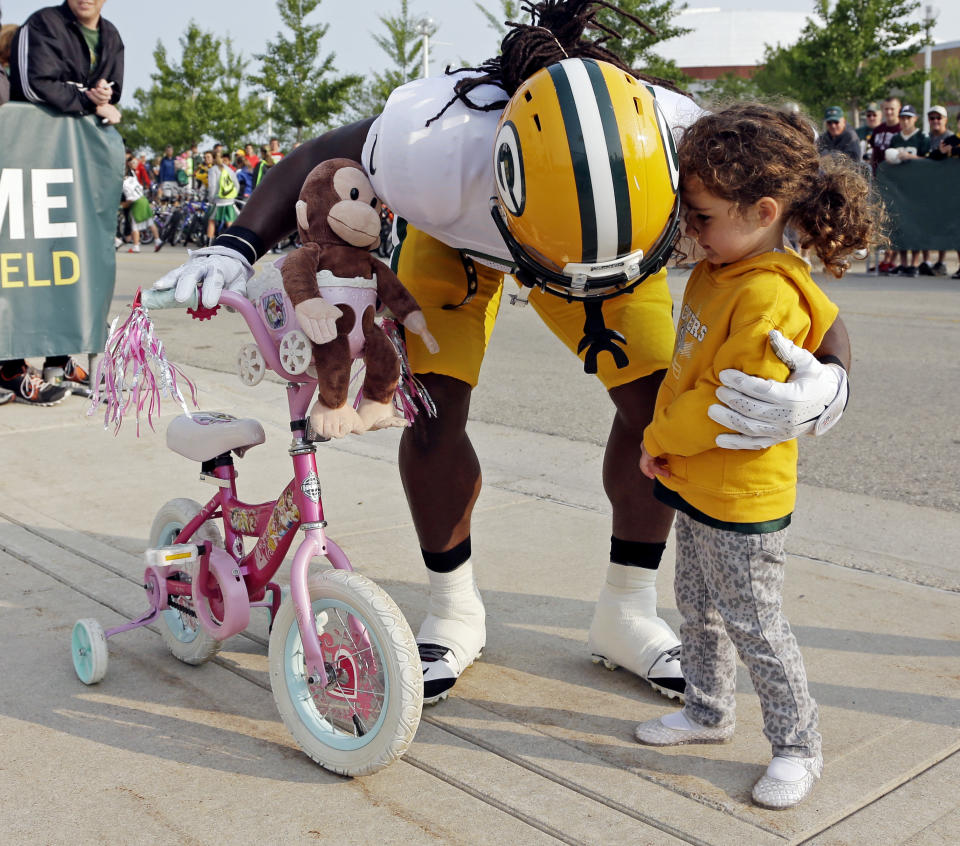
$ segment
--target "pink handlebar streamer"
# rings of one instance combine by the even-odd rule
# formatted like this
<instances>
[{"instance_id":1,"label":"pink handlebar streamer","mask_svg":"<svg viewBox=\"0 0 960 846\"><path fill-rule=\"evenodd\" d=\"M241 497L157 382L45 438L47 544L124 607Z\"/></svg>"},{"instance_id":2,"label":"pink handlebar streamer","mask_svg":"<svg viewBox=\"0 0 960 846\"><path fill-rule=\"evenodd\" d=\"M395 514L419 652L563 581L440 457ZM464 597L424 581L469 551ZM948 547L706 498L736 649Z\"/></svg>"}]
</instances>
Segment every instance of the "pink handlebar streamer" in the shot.
<instances>
[{"instance_id":1,"label":"pink handlebar streamer","mask_svg":"<svg viewBox=\"0 0 960 846\"><path fill-rule=\"evenodd\" d=\"M381 328L396 350L401 364L400 377L393 398L393 403L398 412L411 424L422 411L429 417L437 417L436 407L426 388L411 370L406 353L406 346L398 322L393 318L384 317L381 322ZM357 393L353 408L357 408L362 398L362 389ZM358 379L363 372L362 367L354 376L352 381Z\"/></svg>"},{"instance_id":2,"label":"pink handlebar streamer","mask_svg":"<svg viewBox=\"0 0 960 846\"><path fill-rule=\"evenodd\" d=\"M189 417L190 413L180 387L180 381L185 382L189 387L193 406L198 407L195 387L181 369L167 360L164 345L156 336L153 324L142 302L139 288L132 303L130 316L118 327L119 317L114 318L96 374L94 392L87 415L92 416L98 409L101 403L105 401L104 429L114 424L114 434L118 433L125 413L132 410L135 415L138 438L140 433L140 416L146 406L148 425L155 431L152 418L155 412L159 416L161 395L166 395L177 401Z\"/></svg>"}]
</instances>

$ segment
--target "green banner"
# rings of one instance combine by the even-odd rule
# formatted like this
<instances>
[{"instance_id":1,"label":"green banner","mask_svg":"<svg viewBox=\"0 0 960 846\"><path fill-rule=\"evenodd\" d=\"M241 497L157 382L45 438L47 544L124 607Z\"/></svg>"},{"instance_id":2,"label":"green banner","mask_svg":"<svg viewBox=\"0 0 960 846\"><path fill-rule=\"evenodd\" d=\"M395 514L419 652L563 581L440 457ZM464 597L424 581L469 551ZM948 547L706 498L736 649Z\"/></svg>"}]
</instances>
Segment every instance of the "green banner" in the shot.
<instances>
[{"instance_id":1,"label":"green banner","mask_svg":"<svg viewBox=\"0 0 960 846\"><path fill-rule=\"evenodd\" d=\"M960 204L957 199L960 194L960 158L951 158L939 161L927 159L909 160L893 165L881 162L876 175L876 186L886 206L890 220L889 237L891 249L914 250L960 250Z\"/></svg>"},{"instance_id":2,"label":"green banner","mask_svg":"<svg viewBox=\"0 0 960 846\"><path fill-rule=\"evenodd\" d=\"M8 103L0 107L0 359L97 352L106 340L108 314L115 284L116 260L113 241L121 192L125 145L116 129L101 125L97 117L69 117L31 103Z\"/></svg>"}]
</instances>

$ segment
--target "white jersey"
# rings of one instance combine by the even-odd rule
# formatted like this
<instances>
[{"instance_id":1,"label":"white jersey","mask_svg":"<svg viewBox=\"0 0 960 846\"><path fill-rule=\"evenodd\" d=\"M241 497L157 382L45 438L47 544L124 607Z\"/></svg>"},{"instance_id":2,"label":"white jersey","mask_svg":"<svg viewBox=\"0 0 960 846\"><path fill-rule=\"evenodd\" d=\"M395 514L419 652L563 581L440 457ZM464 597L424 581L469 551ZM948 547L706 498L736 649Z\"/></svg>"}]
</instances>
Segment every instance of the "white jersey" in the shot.
<instances>
[{"instance_id":1,"label":"white jersey","mask_svg":"<svg viewBox=\"0 0 960 846\"><path fill-rule=\"evenodd\" d=\"M378 197L401 218L445 244L467 251L495 266L498 259L509 268L513 261L490 215L490 199L495 196L493 147L501 110L483 111L469 108L458 99L439 118L426 125L453 98L455 82L472 72L417 79L393 90L381 114L371 126L363 147L362 163ZM691 99L659 86L651 87L673 131L679 132L704 113ZM509 99L498 86L483 85L470 92L470 100L481 105Z\"/></svg>"}]
</instances>

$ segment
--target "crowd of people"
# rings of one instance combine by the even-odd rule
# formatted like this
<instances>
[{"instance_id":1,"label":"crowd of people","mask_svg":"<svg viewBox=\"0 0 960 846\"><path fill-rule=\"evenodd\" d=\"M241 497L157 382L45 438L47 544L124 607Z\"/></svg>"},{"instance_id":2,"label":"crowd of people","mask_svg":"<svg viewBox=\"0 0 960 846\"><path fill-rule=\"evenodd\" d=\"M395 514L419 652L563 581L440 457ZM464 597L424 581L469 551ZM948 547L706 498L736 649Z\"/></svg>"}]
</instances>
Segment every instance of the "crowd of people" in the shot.
<instances>
[{"instance_id":1,"label":"crowd of people","mask_svg":"<svg viewBox=\"0 0 960 846\"><path fill-rule=\"evenodd\" d=\"M825 130L817 141L821 155L844 155L868 168L870 176L875 176L881 164L889 166L903 165L919 159L938 161L960 156L960 111L954 116L956 131L950 132L948 110L940 105L932 105L927 113L930 132L925 132L918 127L919 116L914 106L902 103L898 97L890 96L880 104L872 102L865 108L863 125L853 129L847 126L844 110L839 106L827 107L824 116ZM947 250L902 249L885 251L877 266L868 267L868 272L877 272L881 275L926 276L948 276ZM958 268L951 278L960 279L960 245L957 246Z\"/></svg>"},{"instance_id":2,"label":"crowd of people","mask_svg":"<svg viewBox=\"0 0 960 846\"><path fill-rule=\"evenodd\" d=\"M220 142L201 152L198 143L176 155L173 145L166 145L162 156L139 155L127 149L121 205L124 212L115 243L117 249L129 242L128 253L139 253L142 233L150 232L153 236L156 251L163 245L154 215L154 209L159 206L169 211L187 201L200 201L205 209L207 242L232 224L243 204L267 173L284 155L277 137L273 137L268 143L260 145L249 143L231 153Z\"/></svg>"}]
</instances>

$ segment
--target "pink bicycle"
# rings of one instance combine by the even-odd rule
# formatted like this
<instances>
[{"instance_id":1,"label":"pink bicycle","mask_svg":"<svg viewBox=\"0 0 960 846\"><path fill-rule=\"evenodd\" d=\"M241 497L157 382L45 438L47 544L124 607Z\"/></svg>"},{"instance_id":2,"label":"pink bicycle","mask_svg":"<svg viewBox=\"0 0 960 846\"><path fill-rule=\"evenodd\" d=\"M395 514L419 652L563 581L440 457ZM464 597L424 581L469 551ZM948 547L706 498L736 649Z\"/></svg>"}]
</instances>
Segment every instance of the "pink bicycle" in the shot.
<instances>
[{"instance_id":1,"label":"pink bicycle","mask_svg":"<svg viewBox=\"0 0 960 846\"><path fill-rule=\"evenodd\" d=\"M239 357L241 379L250 385L258 382L267 366L286 380L293 441L289 448L295 477L275 500L252 505L238 499L233 454L240 456L266 439L260 422L217 413L197 413L175 417L167 428L167 445L175 452L201 464L201 477L218 488L206 505L182 498L166 502L153 520L143 582L150 607L140 618L105 631L95 619L80 619L73 628L71 648L75 670L82 683L93 684L103 679L108 662L107 638L156 621L173 656L195 666L211 660L226 639L246 629L252 608L265 607L270 613L269 663L271 687L281 718L304 752L321 766L344 775L365 775L381 769L402 755L414 737L422 713L423 685L416 641L400 609L382 589L352 568L342 549L326 536L314 441L308 437L306 415L317 381L310 374L310 349L280 291L271 290L254 301L224 290L220 302L243 315L257 343L245 346ZM304 533L292 562L289 597L284 600L274 578L299 529ZM146 308L182 307L168 292L146 291L142 299ZM333 568L310 572L311 559L324 556ZM243 538L256 539L245 554Z\"/></svg>"}]
</instances>

